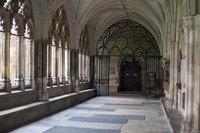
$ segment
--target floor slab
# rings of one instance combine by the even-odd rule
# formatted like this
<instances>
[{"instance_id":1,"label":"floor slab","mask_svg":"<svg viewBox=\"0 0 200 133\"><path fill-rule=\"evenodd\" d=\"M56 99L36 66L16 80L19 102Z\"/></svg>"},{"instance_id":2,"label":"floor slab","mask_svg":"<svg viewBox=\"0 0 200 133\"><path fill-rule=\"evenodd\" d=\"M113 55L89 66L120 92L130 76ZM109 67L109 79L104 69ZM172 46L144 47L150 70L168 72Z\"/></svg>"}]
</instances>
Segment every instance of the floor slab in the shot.
<instances>
[{"instance_id":1,"label":"floor slab","mask_svg":"<svg viewBox=\"0 0 200 133\"><path fill-rule=\"evenodd\" d=\"M53 115L35 122L12 131L10 133L24 133L28 132L47 133L152 133L171 133L171 130L168 124L167 119L164 114L159 100L146 99L139 97L114 96L104 97L97 97L76 106L65 110Z\"/></svg>"}]
</instances>

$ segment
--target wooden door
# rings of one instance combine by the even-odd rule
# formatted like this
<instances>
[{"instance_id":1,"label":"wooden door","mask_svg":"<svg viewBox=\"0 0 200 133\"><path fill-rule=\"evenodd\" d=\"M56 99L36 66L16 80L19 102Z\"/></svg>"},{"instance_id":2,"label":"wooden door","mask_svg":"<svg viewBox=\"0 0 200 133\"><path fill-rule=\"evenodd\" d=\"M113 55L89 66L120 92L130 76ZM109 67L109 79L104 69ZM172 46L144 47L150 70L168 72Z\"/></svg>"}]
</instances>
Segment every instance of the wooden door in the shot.
<instances>
[{"instance_id":1,"label":"wooden door","mask_svg":"<svg viewBox=\"0 0 200 133\"><path fill-rule=\"evenodd\" d=\"M141 91L141 66L135 61L131 61L133 62L126 62L123 68L123 90L126 91Z\"/></svg>"}]
</instances>

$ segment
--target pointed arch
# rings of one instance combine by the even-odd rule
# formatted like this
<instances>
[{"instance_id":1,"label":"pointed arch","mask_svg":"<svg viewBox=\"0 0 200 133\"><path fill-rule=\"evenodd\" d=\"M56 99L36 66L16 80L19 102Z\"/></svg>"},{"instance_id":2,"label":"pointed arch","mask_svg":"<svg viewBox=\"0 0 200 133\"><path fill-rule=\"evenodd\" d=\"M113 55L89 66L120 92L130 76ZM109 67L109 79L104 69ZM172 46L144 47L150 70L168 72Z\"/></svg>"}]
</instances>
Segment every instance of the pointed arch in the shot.
<instances>
[{"instance_id":1,"label":"pointed arch","mask_svg":"<svg viewBox=\"0 0 200 133\"><path fill-rule=\"evenodd\" d=\"M48 68L47 66L48 71L47 75L48 79L48 86L53 87L53 85L58 85L59 87L61 83L62 84L65 85L69 83L69 64L70 63L69 59L70 59L69 55L69 51L68 47L69 43L68 43L70 38L68 22L67 18L67 14L65 10L64 5L62 5L56 9L52 16L52 20L49 22L48 41L49 41L48 48L48 54L47 52L48 60Z\"/></svg>"}]
</instances>

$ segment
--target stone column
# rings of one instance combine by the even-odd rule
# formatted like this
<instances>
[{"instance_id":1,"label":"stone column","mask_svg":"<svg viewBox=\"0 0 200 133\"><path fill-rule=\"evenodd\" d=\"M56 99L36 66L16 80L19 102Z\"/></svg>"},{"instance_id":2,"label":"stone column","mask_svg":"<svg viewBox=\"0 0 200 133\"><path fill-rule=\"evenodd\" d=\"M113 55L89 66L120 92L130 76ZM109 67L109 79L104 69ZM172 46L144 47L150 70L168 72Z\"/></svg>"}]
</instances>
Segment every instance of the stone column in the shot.
<instances>
[{"instance_id":1,"label":"stone column","mask_svg":"<svg viewBox=\"0 0 200 133\"><path fill-rule=\"evenodd\" d=\"M170 106L170 108L172 108L174 101L174 63L175 49L175 43L174 42L170 42L170 80L169 78L170 82L169 87L170 85L169 92Z\"/></svg>"},{"instance_id":2,"label":"stone column","mask_svg":"<svg viewBox=\"0 0 200 133\"><path fill-rule=\"evenodd\" d=\"M58 60L59 56L59 48L60 47L56 46L56 55L55 68L55 79L56 85L60 86L58 85L60 85L60 80L58 76L58 70L59 72L58 68L59 70L59 64Z\"/></svg>"},{"instance_id":3,"label":"stone column","mask_svg":"<svg viewBox=\"0 0 200 133\"><path fill-rule=\"evenodd\" d=\"M89 75L87 76L90 76L90 88L94 88L95 86L94 82L95 76L94 78L95 71L94 73L95 60L95 56L93 55L91 56L90 57L90 64Z\"/></svg>"},{"instance_id":4,"label":"stone column","mask_svg":"<svg viewBox=\"0 0 200 133\"><path fill-rule=\"evenodd\" d=\"M31 83L32 89L35 89L35 81L34 68L34 63L35 65L34 61L35 55L34 54L35 46L34 41L35 40L31 39L31 44L30 49L31 53L30 62L31 67L30 65L30 73Z\"/></svg>"},{"instance_id":5,"label":"stone column","mask_svg":"<svg viewBox=\"0 0 200 133\"><path fill-rule=\"evenodd\" d=\"M173 100L174 98L173 103L173 109L177 109L178 103L177 105L178 100L177 102L178 98L178 90L177 85L179 76L178 78L178 70L179 58L178 43L176 42L174 42L174 69L173 67L174 71L174 74L173 72L174 76L174 82L173 89L174 87L173 91L174 90L173 94L174 94Z\"/></svg>"},{"instance_id":6,"label":"stone column","mask_svg":"<svg viewBox=\"0 0 200 133\"><path fill-rule=\"evenodd\" d=\"M35 47L35 69L36 67L35 71L36 83L36 88L38 89L39 95L39 100L41 101L45 101L49 100L49 96L47 90L47 77L46 79L47 71L47 42L49 41L45 40L36 40Z\"/></svg>"},{"instance_id":7,"label":"stone column","mask_svg":"<svg viewBox=\"0 0 200 133\"><path fill-rule=\"evenodd\" d=\"M24 74L24 55L23 57L24 53L24 36L19 36L19 42L15 45L17 45L16 49L17 47L17 53L16 57L17 55L16 62L17 60L16 67L17 65L16 73L16 77L15 82L17 87L18 86L23 92L25 89Z\"/></svg>"},{"instance_id":8,"label":"stone column","mask_svg":"<svg viewBox=\"0 0 200 133\"><path fill-rule=\"evenodd\" d=\"M184 17L183 20L185 27L184 32L185 36L186 50L186 77L187 81L186 88L186 108L185 121L182 125L181 129L186 133L190 133L191 132L193 116L193 61L194 55L193 57L194 51L193 52L194 44L194 18L191 16L187 16L189 17Z\"/></svg>"},{"instance_id":9,"label":"stone column","mask_svg":"<svg viewBox=\"0 0 200 133\"><path fill-rule=\"evenodd\" d=\"M11 93L11 89L10 76L10 33L9 33L2 34L3 38L2 36L2 40L0 40L0 41L4 41L2 43L2 54L1 63L2 61L1 67L2 71L1 72L1 83L2 89L3 87L5 91Z\"/></svg>"},{"instance_id":10,"label":"stone column","mask_svg":"<svg viewBox=\"0 0 200 133\"><path fill-rule=\"evenodd\" d=\"M65 86L66 82L65 71L66 64L65 59L66 58L65 53L65 48L62 48L62 67L61 65L62 73L62 82Z\"/></svg>"},{"instance_id":11,"label":"stone column","mask_svg":"<svg viewBox=\"0 0 200 133\"><path fill-rule=\"evenodd\" d=\"M193 126L192 133L200 133L200 81L199 83L200 79L200 59L199 61L200 53L200 45L199 41L200 31L200 15L196 15L198 16L195 16L195 31L194 35L195 37L194 41L195 39L194 46L194 65L195 77L193 81L194 81L194 86L195 90L194 97L194 104L193 109L194 113L193 116L194 114Z\"/></svg>"},{"instance_id":12,"label":"stone column","mask_svg":"<svg viewBox=\"0 0 200 133\"><path fill-rule=\"evenodd\" d=\"M70 74L72 78L71 81L72 87L72 91L75 92L79 92L80 88L79 90L79 64L80 66L79 61L79 50L75 49L71 49L70 54L70 71L71 69L70 73L71 72Z\"/></svg>"},{"instance_id":13,"label":"stone column","mask_svg":"<svg viewBox=\"0 0 200 133\"><path fill-rule=\"evenodd\" d=\"M48 64L48 72L47 79L48 77L47 85L51 87L53 86L52 73L52 48L51 44L48 44L48 54L47 52L48 56L48 60L47 58L48 62L47 66Z\"/></svg>"}]
</instances>

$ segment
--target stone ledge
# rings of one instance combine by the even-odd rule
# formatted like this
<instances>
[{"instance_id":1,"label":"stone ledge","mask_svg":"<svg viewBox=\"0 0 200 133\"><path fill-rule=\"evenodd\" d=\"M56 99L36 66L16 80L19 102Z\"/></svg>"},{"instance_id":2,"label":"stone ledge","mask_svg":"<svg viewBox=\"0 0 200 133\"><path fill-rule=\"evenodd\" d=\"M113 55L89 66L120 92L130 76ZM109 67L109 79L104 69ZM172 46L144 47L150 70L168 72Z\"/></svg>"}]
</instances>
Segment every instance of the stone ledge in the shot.
<instances>
[{"instance_id":1,"label":"stone ledge","mask_svg":"<svg viewBox=\"0 0 200 133\"><path fill-rule=\"evenodd\" d=\"M85 101L96 96L96 90L94 89L89 89L87 90L81 91L78 93L72 93L56 97L52 98L49 99L49 101L43 102L37 102L29 104L14 108L8 110L0 111L0 132L6 132L10 130L33 121L49 115L65 109L69 107Z\"/></svg>"}]
</instances>

